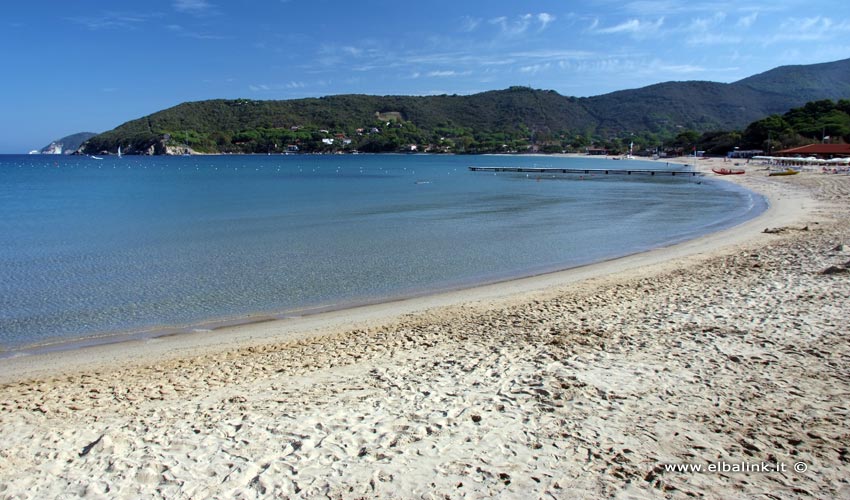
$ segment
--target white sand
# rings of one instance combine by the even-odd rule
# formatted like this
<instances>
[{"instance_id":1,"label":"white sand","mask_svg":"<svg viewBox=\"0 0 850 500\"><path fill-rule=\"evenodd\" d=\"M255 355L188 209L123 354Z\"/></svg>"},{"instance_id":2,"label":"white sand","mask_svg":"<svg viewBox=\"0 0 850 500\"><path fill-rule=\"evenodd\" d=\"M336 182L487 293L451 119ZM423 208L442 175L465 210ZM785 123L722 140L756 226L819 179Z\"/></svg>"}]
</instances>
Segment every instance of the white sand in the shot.
<instances>
[{"instance_id":1,"label":"white sand","mask_svg":"<svg viewBox=\"0 0 850 500\"><path fill-rule=\"evenodd\" d=\"M203 333L0 361L0 424L0 496L5 498L98 497L258 498L271 496L353 498L518 497L729 498L749 496L850 498L847 442L850 357L845 324L850 316L850 273L820 274L823 269L850 264L850 178L810 174L771 179L753 170L732 180L768 195L772 204L766 215L736 228L671 247L574 270L474 289L286 321L255 324ZM692 473L664 471L663 464L778 461L789 470L772 473ZM795 462L807 464L806 473L792 471ZM774 235L761 232L765 227L786 229Z\"/></svg>"}]
</instances>

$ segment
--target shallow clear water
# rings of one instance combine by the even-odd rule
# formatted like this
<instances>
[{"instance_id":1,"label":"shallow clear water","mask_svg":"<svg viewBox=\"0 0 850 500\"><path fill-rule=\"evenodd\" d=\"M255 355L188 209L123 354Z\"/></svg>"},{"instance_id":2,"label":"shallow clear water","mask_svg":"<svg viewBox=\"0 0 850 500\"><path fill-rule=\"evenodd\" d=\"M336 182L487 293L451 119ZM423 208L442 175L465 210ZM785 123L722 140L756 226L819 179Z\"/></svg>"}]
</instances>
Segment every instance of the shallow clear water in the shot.
<instances>
[{"instance_id":1,"label":"shallow clear water","mask_svg":"<svg viewBox=\"0 0 850 500\"><path fill-rule=\"evenodd\" d=\"M540 157L366 155L352 156L255 156L86 158L34 155L0 157L0 346L7 350L77 338L176 326L255 313L282 313L396 297L576 266L679 241L735 224L763 210L763 201L751 193L708 178L627 176L542 176L521 174L468 172L468 165L535 166L571 168L636 167L636 162ZM649 162L647 167L665 169L664 162Z\"/></svg>"}]
</instances>

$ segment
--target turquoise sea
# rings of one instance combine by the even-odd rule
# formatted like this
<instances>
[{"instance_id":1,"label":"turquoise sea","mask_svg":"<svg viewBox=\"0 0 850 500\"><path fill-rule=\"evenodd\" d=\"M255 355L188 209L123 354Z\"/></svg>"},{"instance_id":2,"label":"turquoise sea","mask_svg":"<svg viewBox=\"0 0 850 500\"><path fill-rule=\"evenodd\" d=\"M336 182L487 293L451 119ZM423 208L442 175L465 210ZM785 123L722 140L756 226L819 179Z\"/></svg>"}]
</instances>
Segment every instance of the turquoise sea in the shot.
<instances>
[{"instance_id":1,"label":"turquoise sea","mask_svg":"<svg viewBox=\"0 0 850 500\"><path fill-rule=\"evenodd\" d=\"M469 172L467 166L533 166L571 168L636 167L636 161L516 156L432 156L422 155L107 157L101 160L77 156L0 156L0 349L7 355L81 339L108 339L112 336L190 329L206 321L239 319L258 314L282 316L461 287L572 267L663 246L734 225L763 211L766 203L757 195L714 179L686 177L538 175ZM646 168L668 169L664 162L647 162Z\"/></svg>"}]
</instances>

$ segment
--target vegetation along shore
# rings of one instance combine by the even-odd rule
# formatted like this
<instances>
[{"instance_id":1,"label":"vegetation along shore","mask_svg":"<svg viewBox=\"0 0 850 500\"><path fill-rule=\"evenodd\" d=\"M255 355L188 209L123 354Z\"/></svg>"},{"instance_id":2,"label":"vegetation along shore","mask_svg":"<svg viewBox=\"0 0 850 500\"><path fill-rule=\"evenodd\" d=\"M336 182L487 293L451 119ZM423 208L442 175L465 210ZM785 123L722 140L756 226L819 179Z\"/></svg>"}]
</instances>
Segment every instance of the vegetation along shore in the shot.
<instances>
[{"instance_id":1,"label":"vegetation along shore","mask_svg":"<svg viewBox=\"0 0 850 500\"><path fill-rule=\"evenodd\" d=\"M518 87L469 95L406 96L343 95L279 101L263 101L244 99L189 102L131 121L89 139L79 150L87 154L116 154L120 145L125 154L245 153L260 154L354 152L512 153L539 152L543 153L582 152L591 147L616 154L634 150L643 155L658 151L686 155L695 149L721 155L735 147L770 151L822 140L824 134L839 140L850 136L850 84L845 76L850 72L850 59L823 64L782 67L729 84L712 82L670 82L586 98L567 97L552 91Z\"/></svg>"}]
</instances>

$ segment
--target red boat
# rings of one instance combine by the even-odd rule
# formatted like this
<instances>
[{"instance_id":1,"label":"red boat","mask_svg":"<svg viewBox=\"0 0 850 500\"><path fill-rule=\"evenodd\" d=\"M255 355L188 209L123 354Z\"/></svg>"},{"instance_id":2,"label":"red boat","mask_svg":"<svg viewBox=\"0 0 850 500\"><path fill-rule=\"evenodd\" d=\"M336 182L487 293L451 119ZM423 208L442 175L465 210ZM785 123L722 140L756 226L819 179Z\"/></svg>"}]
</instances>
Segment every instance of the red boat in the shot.
<instances>
[{"instance_id":1,"label":"red boat","mask_svg":"<svg viewBox=\"0 0 850 500\"><path fill-rule=\"evenodd\" d=\"M712 168L713 172L718 175L736 175L745 174L745 169L738 169L716 168Z\"/></svg>"}]
</instances>

